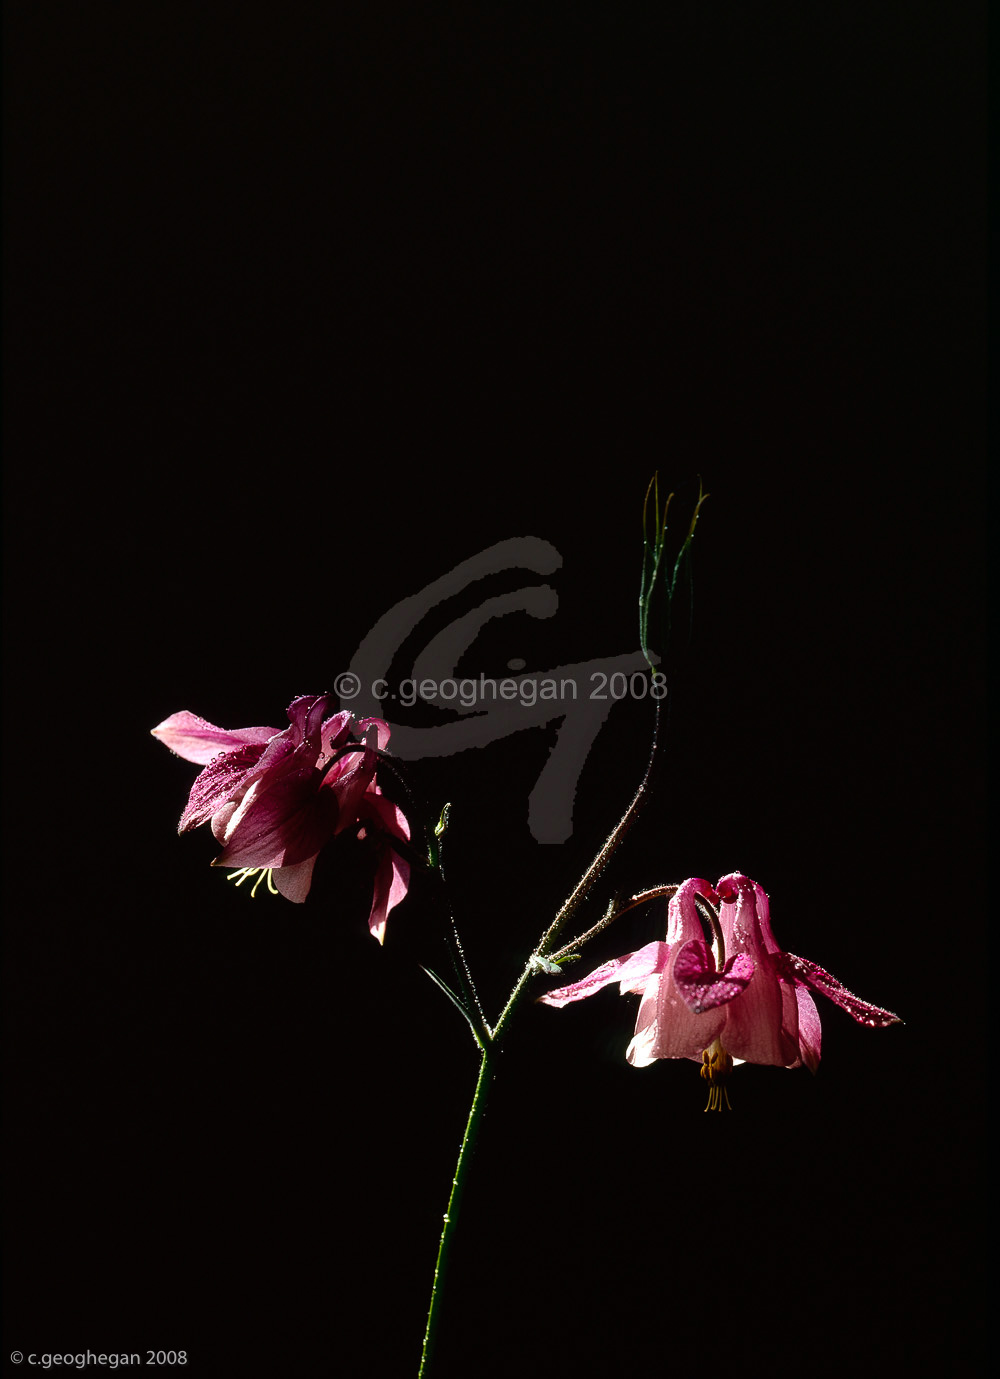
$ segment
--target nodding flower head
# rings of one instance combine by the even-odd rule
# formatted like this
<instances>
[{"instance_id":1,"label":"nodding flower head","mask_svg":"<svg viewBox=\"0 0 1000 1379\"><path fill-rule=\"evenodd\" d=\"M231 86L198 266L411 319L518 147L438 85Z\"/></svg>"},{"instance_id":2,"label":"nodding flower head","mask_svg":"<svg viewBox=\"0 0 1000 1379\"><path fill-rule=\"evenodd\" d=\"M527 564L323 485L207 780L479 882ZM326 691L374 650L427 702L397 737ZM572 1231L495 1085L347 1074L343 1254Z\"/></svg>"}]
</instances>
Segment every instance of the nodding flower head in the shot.
<instances>
[{"instance_id":1,"label":"nodding flower head","mask_svg":"<svg viewBox=\"0 0 1000 1379\"><path fill-rule=\"evenodd\" d=\"M735 1062L818 1069L822 1028L812 994L823 994L862 1024L875 1028L899 1022L895 1014L858 999L818 965L780 950L771 929L768 899L760 885L738 872L723 877L714 888L702 878L686 879L669 902L666 938L606 963L578 982L548 992L539 1000L557 1008L588 997L604 986L617 981L621 992L641 995L635 1033L625 1056L633 1066L642 1067L662 1058L696 1059L709 1086L709 1110L729 1106L726 1083ZM699 915L699 901L709 926L709 943Z\"/></svg>"},{"instance_id":2,"label":"nodding flower head","mask_svg":"<svg viewBox=\"0 0 1000 1379\"><path fill-rule=\"evenodd\" d=\"M237 884L256 874L252 895L266 874L268 889L299 903L305 900L311 886L314 865L321 848L334 836L351 827L374 838L378 857L369 929L382 942L387 914L406 894L410 866L392 845L394 839L405 844L411 834L404 813L381 793L376 777L380 754L391 736L388 725L380 719L355 720L347 710L327 716L332 696L298 696L288 707L289 728L221 729L188 711L172 714L151 732L177 755L204 767L194 782L178 827L182 833L208 822L223 850L212 865L236 868Z\"/></svg>"}]
</instances>

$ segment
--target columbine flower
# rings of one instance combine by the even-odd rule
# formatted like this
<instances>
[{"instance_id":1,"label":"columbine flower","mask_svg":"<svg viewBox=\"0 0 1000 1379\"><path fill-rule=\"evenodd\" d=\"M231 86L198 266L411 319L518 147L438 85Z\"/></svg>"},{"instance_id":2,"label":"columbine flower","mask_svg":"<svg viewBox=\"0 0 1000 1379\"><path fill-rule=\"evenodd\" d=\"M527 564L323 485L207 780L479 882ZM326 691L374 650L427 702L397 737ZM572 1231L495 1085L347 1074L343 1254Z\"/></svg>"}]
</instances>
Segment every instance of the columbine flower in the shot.
<instances>
[{"instance_id":1,"label":"columbine flower","mask_svg":"<svg viewBox=\"0 0 1000 1379\"><path fill-rule=\"evenodd\" d=\"M738 872L722 878L714 888L702 878L685 880L669 902L667 938L605 963L579 982L550 991L539 1000L558 1007L588 997L604 986L617 981L621 991L642 995L635 1032L626 1055L632 1066L645 1066L657 1059L686 1057L700 1061L710 1088L708 1109L722 1109L726 1080L735 1061L793 1067L805 1065L814 1073L819 1065L821 1036L819 1016L810 992L823 994L861 1023L876 1028L898 1022L898 1016L858 999L816 964L781 951L772 934L767 897L761 886ZM719 909L712 947L706 942L694 897L699 896Z\"/></svg>"},{"instance_id":2,"label":"columbine flower","mask_svg":"<svg viewBox=\"0 0 1000 1379\"><path fill-rule=\"evenodd\" d=\"M326 718L331 696L296 697L287 709L290 726L283 730L263 727L223 730L187 711L175 713L151 731L175 753L204 767L193 785L177 830L184 833L208 821L223 850L212 865L237 868L238 886L247 876L258 874L254 890L266 874L269 888L298 903L306 900L317 855L328 839L350 827L374 835L379 853L369 926L381 943L388 913L406 895L410 865L392 848L392 839L409 840L409 828L403 812L382 794L376 782L377 750L384 750L390 735L388 725L380 719L365 719L354 725L363 737L364 746L350 746L353 718L347 710Z\"/></svg>"}]
</instances>

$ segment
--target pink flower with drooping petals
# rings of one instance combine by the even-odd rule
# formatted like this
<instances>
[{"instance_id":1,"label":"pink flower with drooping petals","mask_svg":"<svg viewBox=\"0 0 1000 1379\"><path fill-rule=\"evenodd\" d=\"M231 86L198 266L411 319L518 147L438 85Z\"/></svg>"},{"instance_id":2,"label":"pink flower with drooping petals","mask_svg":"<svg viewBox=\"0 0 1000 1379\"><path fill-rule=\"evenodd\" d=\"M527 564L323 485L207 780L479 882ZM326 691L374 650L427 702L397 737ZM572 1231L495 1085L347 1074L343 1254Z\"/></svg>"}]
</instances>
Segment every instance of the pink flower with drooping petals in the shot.
<instances>
[{"instance_id":1,"label":"pink flower with drooping petals","mask_svg":"<svg viewBox=\"0 0 1000 1379\"><path fill-rule=\"evenodd\" d=\"M806 1066L814 1073L820 1061L821 1023L811 992L826 996L860 1023L876 1028L899 1022L897 1015L860 1000L816 964L781 951L772 934L767 896L761 887L739 872L723 877L714 888L702 878L686 879L669 902L666 941L656 941L635 952L605 963L579 982L547 992L539 1001L558 1007L583 999L614 981L622 991L642 996L634 1035L626 1054L632 1066L645 1066L660 1058L688 1058L698 1060L710 1085L709 1107L721 1109L725 1080L734 1060L789 1067ZM705 938L694 897L700 896L717 907L723 959L721 966Z\"/></svg>"},{"instance_id":2,"label":"pink flower with drooping petals","mask_svg":"<svg viewBox=\"0 0 1000 1379\"><path fill-rule=\"evenodd\" d=\"M403 812L383 795L376 782L377 751L384 751L391 733L386 723L376 718L355 722L347 710L326 718L332 696L298 696L287 709L290 726L283 730L263 727L223 730L187 711L172 714L151 732L176 754L205 767L194 782L177 830L184 833L208 821L223 850L212 865L237 868L242 873L272 876L278 892L297 903L306 900L318 852L333 836L352 826L374 836L379 851L369 929L382 942L387 914L404 898L408 887L409 865L391 845L394 838L405 843L411 834ZM364 746L350 746L352 726L363 736Z\"/></svg>"}]
</instances>

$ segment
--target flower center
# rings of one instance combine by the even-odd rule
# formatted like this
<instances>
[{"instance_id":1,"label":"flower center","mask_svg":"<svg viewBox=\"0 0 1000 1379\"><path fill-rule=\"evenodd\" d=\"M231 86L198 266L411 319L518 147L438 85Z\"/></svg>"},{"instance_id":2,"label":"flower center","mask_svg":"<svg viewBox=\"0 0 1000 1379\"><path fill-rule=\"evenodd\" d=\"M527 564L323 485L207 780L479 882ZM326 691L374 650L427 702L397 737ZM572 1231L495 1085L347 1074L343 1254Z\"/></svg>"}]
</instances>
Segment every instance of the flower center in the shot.
<instances>
[{"instance_id":1,"label":"flower center","mask_svg":"<svg viewBox=\"0 0 1000 1379\"><path fill-rule=\"evenodd\" d=\"M268 890L275 895L280 894L273 882L271 868L251 868L245 867L229 874L226 880L235 880L237 888L250 877L257 877L251 890L251 898L255 898L256 890L266 876Z\"/></svg>"},{"instance_id":2,"label":"flower center","mask_svg":"<svg viewBox=\"0 0 1000 1379\"><path fill-rule=\"evenodd\" d=\"M703 1051L702 1058L701 1077L709 1083L708 1101L704 1111L715 1110L732 1109L727 1090L725 1085L734 1065L732 1057L724 1048L717 1036L712 1044Z\"/></svg>"}]
</instances>

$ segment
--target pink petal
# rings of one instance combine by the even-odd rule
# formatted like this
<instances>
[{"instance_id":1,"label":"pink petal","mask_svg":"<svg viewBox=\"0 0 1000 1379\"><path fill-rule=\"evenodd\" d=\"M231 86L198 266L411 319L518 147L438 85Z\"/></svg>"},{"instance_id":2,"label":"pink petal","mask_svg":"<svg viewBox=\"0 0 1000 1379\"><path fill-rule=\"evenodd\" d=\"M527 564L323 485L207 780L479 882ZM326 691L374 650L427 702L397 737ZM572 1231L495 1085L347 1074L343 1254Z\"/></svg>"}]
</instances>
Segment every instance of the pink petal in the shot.
<instances>
[{"instance_id":1,"label":"pink petal","mask_svg":"<svg viewBox=\"0 0 1000 1379\"><path fill-rule=\"evenodd\" d=\"M630 1065L637 1067L649 1066L658 1057L654 1051L658 1034L657 1015L659 990L664 978L663 973L655 973L647 980L638 1014L634 1035L626 1051L626 1058Z\"/></svg>"},{"instance_id":2,"label":"pink petal","mask_svg":"<svg viewBox=\"0 0 1000 1379\"><path fill-rule=\"evenodd\" d=\"M640 1009L640 1020L647 1020L646 1038L648 1046L640 1049L641 1029L638 1021L636 1030L636 1054L630 1059L636 1067L655 1058L700 1058L702 1051L710 1045L723 1027L730 1005L724 1005L696 1014L690 1009L673 977L672 970L669 966L660 978L655 1011L655 1029L651 1040L649 1033L650 1016ZM679 955L681 949L671 950Z\"/></svg>"},{"instance_id":3,"label":"pink petal","mask_svg":"<svg viewBox=\"0 0 1000 1379\"><path fill-rule=\"evenodd\" d=\"M364 795L360 802L360 817L371 821L376 837L383 835L379 852L373 890L373 900L369 921L370 932L383 943L386 920L390 912L407 895L411 865L391 846L392 837L408 842L410 836L409 824L402 810L374 787L372 792Z\"/></svg>"},{"instance_id":4,"label":"pink petal","mask_svg":"<svg viewBox=\"0 0 1000 1379\"><path fill-rule=\"evenodd\" d=\"M539 1002L560 1008L566 1005L586 998L613 982L623 983L622 991L639 989L666 962L669 950L668 945L660 941L654 941L636 952L627 954L604 963L578 982L549 991L538 998Z\"/></svg>"},{"instance_id":5,"label":"pink petal","mask_svg":"<svg viewBox=\"0 0 1000 1379\"><path fill-rule=\"evenodd\" d=\"M733 1056L754 1063L788 1067L799 1057L797 1005L769 963L769 954L777 948L770 927L767 897L759 886L741 874L735 873L719 881L717 889L722 901L720 919L727 955L745 953L755 961L756 971L745 991L726 1006L725 1025L721 1035L723 1044Z\"/></svg>"},{"instance_id":6,"label":"pink petal","mask_svg":"<svg viewBox=\"0 0 1000 1379\"><path fill-rule=\"evenodd\" d=\"M654 941L633 953L617 972L620 994L643 994L651 975L662 971L666 966L669 958L670 946L662 941Z\"/></svg>"},{"instance_id":7,"label":"pink petal","mask_svg":"<svg viewBox=\"0 0 1000 1379\"><path fill-rule=\"evenodd\" d=\"M366 718L359 721L358 726L361 736L367 736L369 727L374 727L377 735L377 747L379 751L385 751L387 747L391 734L389 726L385 721L378 718Z\"/></svg>"},{"instance_id":8,"label":"pink petal","mask_svg":"<svg viewBox=\"0 0 1000 1379\"><path fill-rule=\"evenodd\" d=\"M320 779L314 768L319 748L319 740L316 734L301 740L298 729L294 725L271 738L257 764L244 780L240 793L234 796L237 805L245 799L244 791L253 783L257 784L257 795L274 788L279 781L295 777L302 781L312 781L315 789Z\"/></svg>"},{"instance_id":9,"label":"pink petal","mask_svg":"<svg viewBox=\"0 0 1000 1379\"><path fill-rule=\"evenodd\" d=\"M318 767L323 768L333 754L343 743L349 733L353 717L349 711L343 711L325 720L322 725L320 731L321 749L316 763Z\"/></svg>"},{"instance_id":10,"label":"pink petal","mask_svg":"<svg viewBox=\"0 0 1000 1379\"><path fill-rule=\"evenodd\" d=\"M668 943L680 945L692 939L701 938L703 934L702 924L698 914L695 902L695 896L700 895L713 903L717 903L718 897L713 887L704 878L690 878L683 882L668 904L668 925L666 939Z\"/></svg>"},{"instance_id":11,"label":"pink petal","mask_svg":"<svg viewBox=\"0 0 1000 1379\"><path fill-rule=\"evenodd\" d=\"M820 1060L821 1042L821 1026L819 1014L809 993L803 986L795 986L795 993L798 1009L798 1033L800 1060L814 1075L817 1071Z\"/></svg>"},{"instance_id":12,"label":"pink petal","mask_svg":"<svg viewBox=\"0 0 1000 1379\"><path fill-rule=\"evenodd\" d=\"M776 953L780 951L771 928L768 897L758 884L737 871L719 880L716 888L721 899L720 918L727 953L745 950L758 961L764 953Z\"/></svg>"},{"instance_id":13,"label":"pink petal","mask_svg":"<svg viewBox=\"0 0 1000 1379\"><path fill-rule=\"evenodd\" d=\"M799 982L830 999L860 1023L873 1028L884 1027L901 1022L899 1017L891 1012L868 1003L853 995L838 980L811 961L789 954L782 953L772 960L774 966L786 979Z\"/></svg>"},{"instance_id":14,"label":"pink petal","mask_svg":"<svg viewBox=\"0 0 1000 1379\"><path fill-rule=\"evenodd\" d=\"M753 980L743 994L724 1007L726 1018L721 1036L724 1046L735 1057L754 1063L786 1067L794 1063L798 1055L798 1039L796 1006L792 991L759 966ZM785 1008L785 993L790 997L789 1009Z\"/></svg>"},{"instance_id":15,"label":"pink petal","mask_svg":"<svg viewBox=\"0 0 1000 1379\"><path fill-rule=\"evenodd\" d=\"M179 821L178 832L186 832L207 821L240 793L266 749L261 743L242 745L217 757L208 764L193 783L187 804Z\"/></svg>"},{"instance_id":16,"label":"pink petal","mask_svg":"<svg viewBox=\"0 0 1000 1379\"><path fill-rule=\"evenodd\" d=\"M553 989L537 998L539 1002L558 1008L591 996L598 990L618 980L618 974L620 969L632 954L627 954L620 958L613 959L601 965L586 977L575 983Z\"/></svg>"},{"instance_id":17,"label":"pink petal","mask_svg":"<svg viewBox=\"0 0 1000 1379\"><path fill-rule=\"evenodd\" d=\"M150 732L179 757L205 766L223 753L236 750L249 743L266 743L278 733L278 729L259 727L231 730L221 729L187 710L172 714Z\"/></svg>"},{"instance_id":18,"label":"pink petal","mask_svg":"<svg viewBox=\"0 0 1000 1379\"><path fill-rule=\"evenodd\" d=\"M301 742L318 734L325 714L330 705L332 696L327 695L306 695L297 697L288 705L287 714L297 742ZM317 752L320 747L317 741Z\"/></svg>"},{"instance_id":19,"label":"pink petal","mask_svg":"<svg viewBox=\"0 0 1000 1379\"><path fill-rule=\"evenodd\" d=\"M324 782L324 789L335 789L338 802L339 816L337 832L352 826L361 818L365 817L366 809L362 802L374 780L378 760L373 746L366 745L364 749L346 756L334 766ZM381 793L374 786L370 796L377 796ZM372 732L371 739L374 743L376 733Z\"/></svg>"},{"instance_id":20,"label":"pink petal","mask_svg":"<svg viewBox=\"0 0 1000 1379\"><path fill-rule=\"evenodd\" d=\"M273 870L273 880L279 892L286 898L296 903L303 903L309 892L317 856L313 856L302 862L289 866L283 866Z\"/></svg>"},{"instance_id":21,"label":"pink petal","mask_svg":"<svg viewBox=\"0 0 1000 1379\"><path fill-rule=\"evenodd\" d=\"M220 844L225 845L231 819L239 807L238 801L232 801L223 805L211 818L211 830L215 838Z\"/></svg>"},{"instance_id":22,"label":"pink petal","mask_svg":"<svg viewBox=\"0 0 1000 1379\"><path fill-rule=\"evenodd\" d=\"M716 971L715 962L706 942L701 938L690 940L679 949L673 965L672 977L686 1005L695 1014L726 1004L746 989L755 969L754 961L746 954L735 955L726 963L722 973Z\"/></svg>"},{"instance_id":23,"label":"pink petal","mask_svg":"<svg viewBox=\"0 0 1000 1379\"><path fill-rule=\"evenodd\" d=\"M398 854L390 844L386 843L380 851L373 888L373 900L369 920L370 932L381 944L384 940L384 932L389 913L407 895L410 872L410 864Z\"/></svg>"},{"instance_id":24,"label":"pink petal","mask_svg":"<svg viewBox=\"0 0 1000 1379\"><path fill-rule=\"evenodd\" d=\"M362 797L359 808L359 817L373 820L375 826L383 831L404 841L409 841L410 831L408 821L402 810L375 788L374 792L369 792Z\"/></svg>"},{"instance_id":25,"label":"pink petal","mask_svg":"<svg viewBox=\"0 0 1000 1379\"><path fill-rule=\"evenodd\" d=\"M235 867L247 866L276 868L293 865L314 856L333 834L337 822L336 799L333 791L317 790L313 770L297 770L283 776L269 775L260 777L246 794L228 824L225 849L212 865Z\"/></svg>"}]
</instances>

